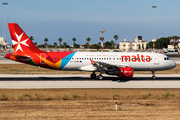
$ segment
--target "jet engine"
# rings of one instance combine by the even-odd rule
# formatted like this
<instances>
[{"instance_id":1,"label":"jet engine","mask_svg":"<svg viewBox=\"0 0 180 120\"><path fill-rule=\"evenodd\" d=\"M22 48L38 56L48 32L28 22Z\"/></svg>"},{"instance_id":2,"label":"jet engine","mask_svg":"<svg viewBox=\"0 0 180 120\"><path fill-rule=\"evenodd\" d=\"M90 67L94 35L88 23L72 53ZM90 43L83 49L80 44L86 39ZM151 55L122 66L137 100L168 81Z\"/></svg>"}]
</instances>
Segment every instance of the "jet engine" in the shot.
<instances>
[{"instance_id":1,"label":"jet engine","mask_svg":"<svg viewBox=\"0 0 180 120\"><path fill-rule=\"evenodd\" d=\"M106 74L112 75L116 75L122 78L131 78L133 75L133 68L131 67L121 67L114 69L109 69L107 72L106 70Z\"/></svg>"}]
</instances>

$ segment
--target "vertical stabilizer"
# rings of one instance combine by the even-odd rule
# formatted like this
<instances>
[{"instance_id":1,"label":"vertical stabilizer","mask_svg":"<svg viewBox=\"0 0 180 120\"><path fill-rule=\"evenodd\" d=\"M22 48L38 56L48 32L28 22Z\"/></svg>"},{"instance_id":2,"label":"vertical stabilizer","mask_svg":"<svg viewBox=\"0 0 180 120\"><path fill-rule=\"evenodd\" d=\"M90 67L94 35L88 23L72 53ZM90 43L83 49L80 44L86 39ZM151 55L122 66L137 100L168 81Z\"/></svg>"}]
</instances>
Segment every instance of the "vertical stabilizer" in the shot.
<instances>
[{"instance_id":1,"label":"vertical stabilizer","mask_svg":"<svg viewBox=\"0 0 180 120\"><path fill-rule=\"evenodd\" d=\"M23 53L34 52L38 53L36 52L40 52L40 51L29 38L26 34L19 26L17 23L8 23L8 25L12 41L13 46L14 48L14 52L17 53Z\"/></svg>"}]
</instances>

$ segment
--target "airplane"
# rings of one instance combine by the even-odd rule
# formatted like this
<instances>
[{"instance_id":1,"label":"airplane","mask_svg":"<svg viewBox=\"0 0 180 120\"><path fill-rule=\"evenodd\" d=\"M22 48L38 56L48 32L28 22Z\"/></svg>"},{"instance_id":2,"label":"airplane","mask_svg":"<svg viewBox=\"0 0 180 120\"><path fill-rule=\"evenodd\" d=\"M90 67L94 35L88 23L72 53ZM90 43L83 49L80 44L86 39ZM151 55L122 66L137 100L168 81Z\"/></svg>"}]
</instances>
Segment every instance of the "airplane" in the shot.
<instances>
[{"instance_id":1,"label":"airplane","mask_svg":"<svg viewBox=\"0 0 180 120\"><path fill-rule=\"evenodd\" d=\"M156 80L155 71L156 71L172 69L172 68L176 67L176 63L167 56L163 54L151 52L75 52L71 51L67 52L49 52L43 51L37 48L34 44L20 27L17 23L8 23L8 25L12 42L14 49L14 53L10 53L5 55L5 58L32 65L52 69L68 71L88 71L93 73L90 76L91 78L96 79L103 80L104 78L102 74L115 75L121 79L122 78L132 78L133 76L134 71L151 71L152 73L152 78ZM95 73L97 72L101 73L97 76Z\"/></svg>"}]
</instances>

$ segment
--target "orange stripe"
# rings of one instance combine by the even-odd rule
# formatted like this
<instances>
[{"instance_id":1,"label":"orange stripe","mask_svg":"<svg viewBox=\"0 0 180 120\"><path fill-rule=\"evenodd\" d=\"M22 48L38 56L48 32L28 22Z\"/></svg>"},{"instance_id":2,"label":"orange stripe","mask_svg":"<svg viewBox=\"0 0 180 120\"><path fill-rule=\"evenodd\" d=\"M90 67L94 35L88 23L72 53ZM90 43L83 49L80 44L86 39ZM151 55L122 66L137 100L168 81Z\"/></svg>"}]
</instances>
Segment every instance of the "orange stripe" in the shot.
<instances>
[{"instance_id":1,"label":"orange stripe","mask_svg":"<svg viewBox=\"0 0 180 120\"><path fill-rule=\"evenodd\" d=\"M35 53L37 56L47 64L53 68L56 69L59 69L61 67L58 68L58 66L59 64L56 65L56 64L44 58L43 58L37 54ZM61 61L60 62L61 64Z\"/></svg>"}]
</instances>

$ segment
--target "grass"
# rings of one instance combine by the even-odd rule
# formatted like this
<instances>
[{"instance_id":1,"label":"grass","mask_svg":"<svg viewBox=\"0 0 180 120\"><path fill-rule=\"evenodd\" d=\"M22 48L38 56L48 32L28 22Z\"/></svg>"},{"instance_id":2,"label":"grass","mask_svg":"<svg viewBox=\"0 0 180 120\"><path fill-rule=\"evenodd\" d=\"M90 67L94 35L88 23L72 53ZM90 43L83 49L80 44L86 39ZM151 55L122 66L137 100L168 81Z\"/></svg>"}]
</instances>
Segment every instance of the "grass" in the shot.
<instances>
[{"instance_id":1,"label":"grass","mask_svg":"<svg viewBox=\"0 0 180 120\"><path fill-rule=\"evenodd\" d=\"M0 67L0 74L91 74L91 72L87 72L83 71L82 72L78 71L64 71L48 69L40 67L32 66L33 65L21 64L1 64ZM156 74L180 74L180 64L176 64L178 65L174 68L170 70L158 71L156 71ZM151 71L134 71L134 74L151 74Z\"/></svg>"},{"instance_id":2,"label":"grass","mask_svg":"<svg viewBox=\"0 0 180 120\"><path fill-rule=\"evenodd\" d=\"M174 94L170 94L168 91L167 93L162 95L163 96L167 99L169 97L175 97L175 95Z\"/></svg>"},{"instance_id":3,"label":"grass","mask_svg":"<svg viewBox=\"0 0 180 120\"><path fill-rule=\"evenodd\" d=\"M180 89L169 89L164 89L0 89L0 119L18 119L22 120L29 119L81 119L85 120L92 119L130 119L134 120L139 119L143 119L150 120L154 119L163 120L175 119L179 118L180 114L179 110L180 110L179 104L180 94ZM117 112L115 109L115 104L117 101Z\"/></svg>"},{"instance_id":4,"label":"grass","mask_svg":"<svg viewBox=\"0 0 180 120\"><path fill-rule=\"evenodd\" d=\"M64 94L63 99L64 100L68 100L69 99L68 95Z\"/></svg>"},{"instance_id":5,"label":"grass","mask_svg":"<svg viewBox=\"0 0 180 120\"><path fill-rule=\"evenodd\" d=\"M10 100L8 101L15 100L61 100L137 100L148 99L146 100L153 99L179 99L180 97L180 89L165 89L168 91L166 91L163 89L13 89L15 90L7 89L0 89L0 95L1 93L0 100Z\"/></svg>"}]
</instances>

